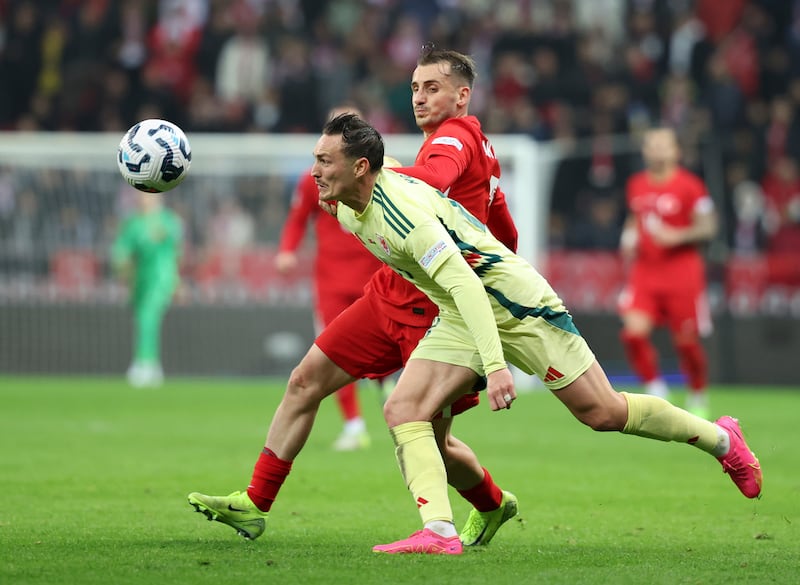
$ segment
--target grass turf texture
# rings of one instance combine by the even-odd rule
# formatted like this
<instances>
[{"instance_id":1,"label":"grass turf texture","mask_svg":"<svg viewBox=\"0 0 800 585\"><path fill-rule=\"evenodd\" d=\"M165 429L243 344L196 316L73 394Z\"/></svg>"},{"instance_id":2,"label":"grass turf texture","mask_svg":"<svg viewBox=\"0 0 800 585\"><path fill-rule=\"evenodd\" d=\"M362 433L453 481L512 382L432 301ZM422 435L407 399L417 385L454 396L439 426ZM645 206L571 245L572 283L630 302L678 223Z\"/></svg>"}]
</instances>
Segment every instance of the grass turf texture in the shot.
<instances>
[{"instance_id":1,"label":"grass turf texture","mask_svg":"<svg viewBox=\"0 0 800 585\"><path fill-rule=\"evenodd\" d=\"M266 533L256 542L245 541L226 525L208 522L186 503L186 493L196 490L217 495L245 488L282 389L281 382L225 380L171 381L160 390L133 390L117 380L0 377L0 494L0 584L242 583L299 584L481 583L614 584L797 583L800 578L800 479L798 472L800 392L766 388L713 388L713 412L738 416L765 472L764 497L759 501L745 500L712 457L690 447L591 431L573 420L556 399L544 392L523 395L509 412L491 413L486 404L456 419L454 433L471 444L500 485L517 493L521 515L504 526L489 547L468 550L460 557L374 555L370 546L404 537L418 528L418 514L397 470L390 439L382 424L377 391L361 390L362 405L374 442L368 451L334 454L329 447L341 427L333 400L324 402L314 430L270 515ZM450 493L459 528L469 509L455 492Z\"/></svg>"}]
</instances>

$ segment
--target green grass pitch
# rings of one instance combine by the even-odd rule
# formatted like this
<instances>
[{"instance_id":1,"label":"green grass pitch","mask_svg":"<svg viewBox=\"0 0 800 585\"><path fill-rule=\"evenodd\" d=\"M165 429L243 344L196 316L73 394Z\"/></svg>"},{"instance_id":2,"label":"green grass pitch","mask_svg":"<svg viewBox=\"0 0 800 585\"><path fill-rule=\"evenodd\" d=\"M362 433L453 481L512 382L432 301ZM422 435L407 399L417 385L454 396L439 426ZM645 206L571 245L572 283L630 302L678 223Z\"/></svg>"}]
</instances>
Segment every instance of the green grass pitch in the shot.
<instances>
[{"instance_id":1,"label":"green grass pitch","mask_svg":"<svg viewBox=\"0 0 800 585\"><path fill-rule=\"evenodd\" d=\"M419 517L397 469L390 438L383 425L376 390L361 389L362 406L374 441L369 451L339 454L329 448L341 425L332 399L323 404L314 430L271 513L265 535L255 542L243 541L229 526L208 522L186 503L188 492L224 493L245 488L283 387L281 381L211 380L171 380L160 390L132 390L121 381L96 378L0 377L0 584L216 584L229 583L386 585L396 583L457 584L795 584L800 582L800 391L766 387L712 388L713 412L739 416L750 444L760 458L765 476L763 499L754 502L741 496L714 458L688 446L594 432L576 422L546 391L522 395L512 410L493 414L485 404L456 419L454 433L471 445L502 487L517 493L521 515L504 526L489 546L467 550L461 557L393 556L372 554L371 545L404 537L419 528ZM459 528L469 509L454 491L451 496Z\"/></svg>"}]
</instances>

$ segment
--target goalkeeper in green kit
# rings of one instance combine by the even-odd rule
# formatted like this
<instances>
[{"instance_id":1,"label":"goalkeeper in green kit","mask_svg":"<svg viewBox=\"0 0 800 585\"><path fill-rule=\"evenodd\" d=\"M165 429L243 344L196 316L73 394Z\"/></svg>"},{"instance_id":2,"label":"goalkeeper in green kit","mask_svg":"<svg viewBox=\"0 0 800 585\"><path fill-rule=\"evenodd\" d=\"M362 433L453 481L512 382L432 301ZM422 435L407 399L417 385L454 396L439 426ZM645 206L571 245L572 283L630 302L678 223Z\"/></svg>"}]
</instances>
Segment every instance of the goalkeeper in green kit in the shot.
<instances>
[{"instance_id":1,"label":"goalkeeper in green kit","mask_svg":"<svg viewBox=\"0 0 800 585\"><path fill-rule=\"evenodd\" d=\"M179 261L182 243L182 223L180 217L171 209L164 207L161 194L140 193L138 202L139 210L124 221L111 249L111 264L114 272L128 283L134 322L134 348L132 362L127 373L128 382L135 387L158 387L163 381L163 372L160 360L160 338L162 322L179 282Z\"/></svg>"}]
</instances>

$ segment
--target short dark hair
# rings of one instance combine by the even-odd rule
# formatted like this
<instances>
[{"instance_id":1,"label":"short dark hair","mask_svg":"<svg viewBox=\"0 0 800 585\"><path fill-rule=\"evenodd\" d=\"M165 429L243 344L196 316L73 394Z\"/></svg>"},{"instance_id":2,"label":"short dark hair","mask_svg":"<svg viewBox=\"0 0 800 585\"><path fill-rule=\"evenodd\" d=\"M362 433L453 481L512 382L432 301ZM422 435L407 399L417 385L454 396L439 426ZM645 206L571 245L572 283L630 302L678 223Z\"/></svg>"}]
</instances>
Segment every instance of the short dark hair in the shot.
<instances>
[{"instance_id":1,"label":"short dark hair","mask_svg":"<svg viewBox=\"0 0 800 585\"><path fill-rule=\"evenodd\" d=\"M473 59L467 55L451 50L438 49L433 43L426 43L422 48L417 61L417 65L428 65L447 62L450 66L451 74L458 77L471 89L477 74L476 65Z\"/></svg>"},{"instance_id":2,"label":"short dark hair","mask_svg":"<svg viewBox=\"0 0 800 585\"><path fill-rule=\"evenodd\" d=\"M323 129L323 134L331 136L342 135L343 151L346 156L354 159L363 157L367 159L373 172L379 171L383 165L384 151L384 143L381 135L375 128L355 114L345 113L328 120Z\"/></svg>"}]
</instances>

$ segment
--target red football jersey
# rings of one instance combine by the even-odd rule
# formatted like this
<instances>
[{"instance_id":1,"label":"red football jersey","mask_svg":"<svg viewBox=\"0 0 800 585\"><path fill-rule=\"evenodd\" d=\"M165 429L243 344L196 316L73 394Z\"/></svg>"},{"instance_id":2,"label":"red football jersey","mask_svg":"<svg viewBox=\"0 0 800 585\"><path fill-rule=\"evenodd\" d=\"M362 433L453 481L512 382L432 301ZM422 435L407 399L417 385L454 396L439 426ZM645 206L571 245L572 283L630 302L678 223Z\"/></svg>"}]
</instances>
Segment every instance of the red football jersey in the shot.
<instances>
[{"instance_id":1,"label":"red football jersey","mask_svg":"<svg viewBox=\"0 0 800 585\"><path fill-rule=\"evenodd\" d=\"M450 186L434 185L446 192L448 196L460 203L482 222L487 223L490 209L498 206L507 212L504 197L498 188L500 168L489 139L482 133L479 120L474 115L446 120L424 143L416 158L415 165L435 164L437 157L445 157L456 163L460 172L459 176ZM370 280L365 289L381 305L381 310L393 320L410 325L423 326L429 324L438 312L436 305L422 292L387 266L383 266ZM510 221L505 233L493 234L510 247L516 240L516 230ZM413 166L395 169L411 176L416 176Z\"/></svg>"},{"instance_id":2,"label":"red football jersey","mask_svg":"<svg viewBox=\"0 0 800 585\"><path fill-rule=\"evenodd\" d=\"M306 227L310 221L314 219L317 252L314 259L314 271L315 285L318 299L324 299L325 295L334 293L350 295L356 297L360 296L367 281L382 265L361 243L357 238L341 226L336 218L321 210L318 203L318 189L310 173L306 173L299 180L294 193L292 203L280 238L279 251L296 251L305 234Z\"/></svg>"},{"instance_id":3,"label":"red football jersey","mask_svg":"<svg viewBox=\"0 0 800 585\"><path fill-rule=\"evenodd\" d=\"M636 257L633 268L634 272L649 274L664 282L680 282L689 279L704 279L703 259L696 244L689 244L672 247L661 246L652 240L651 229L660 224L677 227L690 226L695 211L712 212L713 203L702 180L687 170L680 168L664 182L654 182L646 171L635 174L628 181L626 195L628 209L636 218L638 240Z\"/></svg>"}]
</instances>

